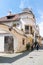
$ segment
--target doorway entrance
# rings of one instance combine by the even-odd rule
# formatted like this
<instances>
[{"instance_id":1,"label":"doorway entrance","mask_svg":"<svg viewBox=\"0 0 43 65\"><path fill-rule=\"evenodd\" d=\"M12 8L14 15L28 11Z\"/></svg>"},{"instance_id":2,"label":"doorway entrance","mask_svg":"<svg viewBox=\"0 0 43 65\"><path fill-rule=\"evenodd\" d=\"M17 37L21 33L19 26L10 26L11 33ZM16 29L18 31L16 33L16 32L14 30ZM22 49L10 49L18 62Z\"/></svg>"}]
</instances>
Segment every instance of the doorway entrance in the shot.
<instances>
[{"instance_id":1,"label":"doorway entrance","mask_svg":"<svg viewBox=\"0 0 43 65\"><path fill-rule=\"evenodd\" d=\"M14 51L14 44L13 46L14 42L13 36L5 36L4 39L4 51L8 53L13 53Z\"/></svg>"}]
</instances>

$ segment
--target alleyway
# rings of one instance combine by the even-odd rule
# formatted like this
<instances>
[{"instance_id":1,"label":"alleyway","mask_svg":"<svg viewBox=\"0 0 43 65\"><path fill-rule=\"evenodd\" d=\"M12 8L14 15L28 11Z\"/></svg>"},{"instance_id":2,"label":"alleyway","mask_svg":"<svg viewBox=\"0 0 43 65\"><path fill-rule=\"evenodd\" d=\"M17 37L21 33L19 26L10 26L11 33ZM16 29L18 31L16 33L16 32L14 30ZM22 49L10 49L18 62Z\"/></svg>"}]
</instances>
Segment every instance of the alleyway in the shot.
<instances>
[{"instance_id":1,"label":"alleyway","mask_svg":"<svg viewBox=\"0 0 43 65\"><path fill-rule=\"evenodd\" d=\"M37 50L39 51L35 50L31 52L26 51L26 52L15 54L17 53L13 54L8 54L10 55L6 54L1 54L0 52L0 65L43 65L43 50Z\"/></svg>"}]
</instances>

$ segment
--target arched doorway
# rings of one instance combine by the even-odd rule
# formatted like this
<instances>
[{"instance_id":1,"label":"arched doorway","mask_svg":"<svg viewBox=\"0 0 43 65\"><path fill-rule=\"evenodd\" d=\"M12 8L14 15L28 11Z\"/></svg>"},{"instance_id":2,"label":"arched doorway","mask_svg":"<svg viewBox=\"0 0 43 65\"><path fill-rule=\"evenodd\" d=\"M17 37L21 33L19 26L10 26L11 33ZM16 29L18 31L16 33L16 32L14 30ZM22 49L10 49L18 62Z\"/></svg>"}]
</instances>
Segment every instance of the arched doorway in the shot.
<instances>
[{"instance_id":1,"label":"arched doorway","mask_svg":"<svg viewBox=\"0 0 43 65\"><path fill-rule=\"evenodd\" d=\"M14 46L14 41L13 36L5 36L4 39L4 51L7 52L13 53L14 52L14 48L13 44Z\"/></svg>"}]
</instances>

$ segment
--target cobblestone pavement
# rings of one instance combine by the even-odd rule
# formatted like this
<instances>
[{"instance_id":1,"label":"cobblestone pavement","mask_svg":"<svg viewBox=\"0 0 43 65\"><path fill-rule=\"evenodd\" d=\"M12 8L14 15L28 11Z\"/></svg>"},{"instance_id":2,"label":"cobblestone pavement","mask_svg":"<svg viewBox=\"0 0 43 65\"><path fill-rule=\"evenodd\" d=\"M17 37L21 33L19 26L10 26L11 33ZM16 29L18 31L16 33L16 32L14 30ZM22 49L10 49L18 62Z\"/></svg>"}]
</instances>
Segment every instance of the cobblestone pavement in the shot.
<instances>
[{"instance_id":1,"label":"cobblestone pavement","mask_svg":"<svg viewBox=\"0 0 43 65\"><path fill-rule=\"evenodd\" d=\"M0 65L43 65L43 50L37 50L39 51L35 50L31 52L28 51L21 53L8 54L5 54L3 53L4 54L0 53Z\"/></svg>"}]
</instances>

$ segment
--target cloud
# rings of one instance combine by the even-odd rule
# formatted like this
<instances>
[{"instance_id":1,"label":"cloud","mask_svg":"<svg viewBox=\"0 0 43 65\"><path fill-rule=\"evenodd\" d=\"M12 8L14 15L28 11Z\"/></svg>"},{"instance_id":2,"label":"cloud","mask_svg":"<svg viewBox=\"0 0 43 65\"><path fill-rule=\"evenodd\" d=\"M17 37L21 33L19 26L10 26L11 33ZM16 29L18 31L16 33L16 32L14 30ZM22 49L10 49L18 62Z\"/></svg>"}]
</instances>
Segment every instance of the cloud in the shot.
<instances>
[{"instance_id":1,"label":"cloud","mask_svg":"<svg viewBox=\"0 0 43 65\"><path fill-rule=\"evenodd\" d=\"M40 30L40 34L43 38L43 20L41 23L40 21L39 28Z\"/></svg>"},{"instance_id":2,"label":"cloud","mask_svg":"<svg viewBox=\"0 0 43 65\"><path fill-rule=\"evenodd\" d=\"M37 20L38 22L39 27L40 31L40 34L43 38L43 12L39 10L38 12L39 14L39 19Z\"/></svg>"},{"instance_id":3,"label":"cloud","mask_svg":"<svg viewBox=\"0 0 43 65\"><path fill-rule=\"evenodd\" d=\"M25 4L23 0L21 0L19 7L19 8L23 9L25 6Z\"/></svg>"},{"instance_id":4,"label":"cloud","mask_svg":"<svg viewBox=\"0 0 43 65\"><path fill-rule=\"evenodd\" d=\"M39 10L41 11L38 11L39 14L41 19L43 19L43 11Z\"/></svg>"},{"instance_id":5,"label":"cloud","mask_svg":"<svg viewBox=\"0 0 43 65\"><path fill-rule=\"evenodd\" d=\"M24 8L31 8L30 3L30 1L28 0L21 0L19 7L19 8L23 9Z\"/></svg>"}]
</instances>

